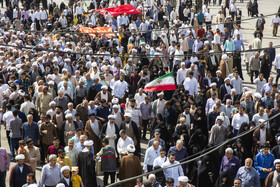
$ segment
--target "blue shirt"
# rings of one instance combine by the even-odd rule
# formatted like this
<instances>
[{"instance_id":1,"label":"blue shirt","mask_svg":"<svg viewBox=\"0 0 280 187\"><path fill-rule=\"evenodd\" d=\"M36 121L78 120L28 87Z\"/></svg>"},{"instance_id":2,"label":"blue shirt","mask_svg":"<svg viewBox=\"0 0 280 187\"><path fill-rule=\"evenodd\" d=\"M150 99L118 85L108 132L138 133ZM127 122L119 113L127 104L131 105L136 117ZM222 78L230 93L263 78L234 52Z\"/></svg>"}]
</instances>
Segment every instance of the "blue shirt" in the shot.
<instances>
[{"instance_id":1,"label":"blue shirt","mask_svg":"<svg viewBox=\"0 0 280 187\"><path fill-rule=\"evenodd\" d=\"M97 85L93 84L93 86L96 90L98 92L102 91L101 90L102 84L100 83Z\"/></svg>"},{"instance_id":2,"label":"blue shirt","mask_svg":"<svg viewBox=\"0 0 280 187\"><path fill-rule=\"evenodd\" d=\"M266 168L267 169L272 168L273 171L274 169L274 163L273 165L274 159L274 155L270 153L269 153L266 155L263 154L263 152L257 154L255 159L254 166L256 169L258 173L260 179L264 179L268 176L269 172L266 172L266 173L262 171L262 168Z\"/></svg>"},{"instance_id":3,"label":"blue shirt","mask_svg":"<svg viewBox=\"0 0 280 187\"><path fill-rule=\"evenodd\" d=\"M241 50L241 45L244 49L244 45L243 40L238 39L240 40L235 39L234 42L235 46L235 50Z\"/></svg>"},{"instance_id":4,"label":"blue shirt","mask_svg":"<svg viewBox=\"0 0 280 187\"><path fill-rule=\"evenodd\" d=\"M251 167L249 171L248 172L245 168L245 166L241 167L240 167L236 175L236 179L241 179L242 181L242 186L245 187L260 187L260 182L259 178L258 173L255 168Z\"/></svg>"},{"instance_id":5,"label":"blue shirt","mask_svg":"<svg viewBox=\"0 0 280 187\"><path fill-rule=\"evenodd\" d=\"M136 20L135 23L137 27L138 28L139 28L142 22L141 20Z\"/></svg>"},{"instance_id":6,"label":"blue shirt","mask_svg":"<svg viewBox=\"0 0 280 187\"><path fill-rule=\"evenodd\" d=\"M238 158L236 156L232 156L232 158L230 161L227 156L224 156L222 159L220 168L220 172L224 171L228 172L229 176L233 176L233 179L236 174L240 166L240 162Z\"/></svg>"},{"instance_id":7,"label":"blue shirt","mask_svg":"<svg viewBox=\"0 0 280 187\"><path fill-rule=\"evenodd\" d=\"M197 16L199 22L203 22L204 14L202 13L198 13Z\"/></svg>"},{"instance_id":8,"label":"blue shirt","mask_svg":"<svg viewBox=\"0 0 280 187\"><path fill-rule=\"evenodd\" d=\"M175 160L180 162L182 160L187 157L188 157L187 149L183 146L181 150L179 151L176 146L174 146L170 148L167 155L171 154L169 153L174 153L175 155ZM188 167L188 164L183 164L182 166L183 170Z\"/></svg>"},{"instance_id":9,"label":"blue shirt","mask_svg":"<svg viewBox=\"0 0 280 187\"><path fill-rule=\"evenodd\" d=\"M39 146L37 144L37 142L40 138L39 132L39 128L37 124L38 123L32 122L30 126L27 121L23 124L22 133L23 139L25 140L29 138L31 138L35 146Z\"/></svg>"},{"instance_id":10,"label":"blue shirt","mask_svg":"<svg viewBox=\"0 0 280 187\"><path fill-rule=\"evenodd\" d=\"M99 106L97 107L96 112L97 119L102 118L104 118L106 123L108 121L108 117L110 114L109 107L107 105L103 108L102 108Z\"/></svg>"}]
</instances>

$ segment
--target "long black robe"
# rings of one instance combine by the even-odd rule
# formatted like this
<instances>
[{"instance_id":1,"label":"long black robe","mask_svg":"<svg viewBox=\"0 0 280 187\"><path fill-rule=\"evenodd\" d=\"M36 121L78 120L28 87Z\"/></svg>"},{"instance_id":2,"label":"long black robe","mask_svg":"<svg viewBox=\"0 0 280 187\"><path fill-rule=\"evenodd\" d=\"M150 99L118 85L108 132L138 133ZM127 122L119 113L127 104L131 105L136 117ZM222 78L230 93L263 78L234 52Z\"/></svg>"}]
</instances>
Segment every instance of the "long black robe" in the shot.
<instances>
[{"instance_id":1,"label":"long black robe","mask_svg":"<svg viewBox=\"0 0 280 187\"><path fill-rule=\"evenodd\" d=\"M77 164L79 168L79 174L81 177L85 187L89 187L87 186L93 187L97 187L97 183L95 169L95 161L92 153L88 151L89 152L80 152L78 156L77 163Z\"/></svg>"}]
</instances>

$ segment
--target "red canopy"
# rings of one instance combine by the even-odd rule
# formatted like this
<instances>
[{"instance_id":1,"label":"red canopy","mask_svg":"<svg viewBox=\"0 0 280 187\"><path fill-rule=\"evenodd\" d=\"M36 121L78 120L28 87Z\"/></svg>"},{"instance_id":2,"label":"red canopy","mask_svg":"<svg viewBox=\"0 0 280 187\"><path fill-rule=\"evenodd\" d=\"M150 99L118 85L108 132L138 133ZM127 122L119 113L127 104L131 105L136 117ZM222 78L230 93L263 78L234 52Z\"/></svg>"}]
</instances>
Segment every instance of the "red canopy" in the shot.
<instances>
[{"instance_id":1,"label":"red canopy","mask_svg":"<svg viewBox=\"0 0 280 187\"><path fill-rule=\"evenodd\" d=\"M93 28L85 27L81 25L79 25L80 28L79 29L81 32L86 33L87 33L91 36L93 36L97 34L101 35L102 33L106 33L104 34L108 37L114 36L113 31L111 27L97 27Z\"/></svg>"},{"instance_id":2,"label":"red canopy","mask_svg":"<svg viewBox=\"0 0 280 187\"><path fill-rule=\"evenodd\" d=\"M95 11L99 11L101 14L105 15L105 11L108 11L111 15L115 17L119 16L120 13L124 14L125 12L128 15L139 14L143 13L138 11L137 11L135 7L132 5L126 4L128 5L122 5L117 7L113 7L102 9L95 9Z\"/></svg>"}]
</instances>

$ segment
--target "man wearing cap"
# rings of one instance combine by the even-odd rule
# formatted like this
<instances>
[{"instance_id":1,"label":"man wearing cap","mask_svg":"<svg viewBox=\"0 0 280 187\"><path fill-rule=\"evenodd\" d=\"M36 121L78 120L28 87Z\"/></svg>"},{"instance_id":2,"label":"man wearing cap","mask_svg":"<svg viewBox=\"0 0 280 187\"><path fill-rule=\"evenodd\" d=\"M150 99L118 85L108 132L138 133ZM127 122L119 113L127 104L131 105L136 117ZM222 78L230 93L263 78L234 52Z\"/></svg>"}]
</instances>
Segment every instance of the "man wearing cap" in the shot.
<instances>
[{"instance_id":1,"label":"man wearing cap","mask_svg":"<svg viewBox=\"0 0 280 187\"><path fill-rule=\"evenodd\" d=\"M245 161L245 166L240 167L238 170L235 178L238 179L242 180L242 185L250 187L248 186L260 187L260 182L258 174L255 168L252 167L253 161L251 158L247 158ZM280 169L280 163L279 165L279 171ZM268 185L271 186L273 185Z\"/></svg>"},{"instance_id":2,"label":"man wearing cap","mask_svg":"<svg viewBox=\"0 0 280 187\"><path fill-rule=\"evenodd\" d=\"M78 126L76 122L76 121L73 120L73 117L71 113L67 113L65 119L66 117L66 121L64 121L61 127L60 136L61 141L64 141L62 142L61 142L63 146L67 145L69 139L73 137L74 135L75 130L79 127Z\"/></svg>"},{"instance_id":3,"label":"man wearing cap","mask_svg":"<svg viewBox=\"0 0 280 187\"><path fill-rule=\"evenodd\" d=\"M156 115L161 114L163 117L164 115L165 111L164 113L165 108L164 107L166 100L162 99L164 98L164 94L165 93L161 92L157 94L158 98L159 99L156 99L153 103L152 107L154 116L158 116Z\"/></svg>"},{"instance_id":4,"label":"man wearing cap","mask_svg":"<svg viewBox=\"0 0 280 187\"><path fill-rule=\"evenodd\" d=\"M179 184L179 185L176 186L178 187L194 187L194 185L188 183L189 180L187 176L181 176L178 178Z\"/></svg>"},{"instance_id":5,"label":"man wearing cap","mask_svg":"<svg viewBox=\"0 0 280 187\"><path fill-rule=\"evenodd\" d=\"M28 160L30 160L30 164L34 172L36 171L37 163L40 159L41 158L40 151L38 147L34 146L34 144L31 138L29 138L24 142L26 142L26 146L24 147L28 156Z\"/></svg>"},{"instance_id":6,"label":"man wearing cap","mask_svg":"<svg viewBox=\"0 0 280 187\"><path fill-rule=\"evenodd\" d=\"M268 186L273 186L278 184L277 177L278 176L280 175L280 159L276 159L275 161L274 159L274 164L275 170L270 172L266 178L265 182L265 186L270 187Z\"/></svg>"},{"instance_id":7,"label":"man wearing cap","mask_svg":"<svg viewBox=\"0 0 280 187\"><path fill-rule=\"evenodd\" d=\"M216 145L223 142L225 139L226 131L226 127L222 125L224 120L224 117L222 116L218 116L217 119L217 123L213 126L212 126L209 136L209 144Z\"/></svg>"},{"instance_id":8,"label":"man wearing cap","mask_svg":"<svg viewBox=\"0 0 280 187\"><path fill-rule=\"evenodd\" d=\"M133 121L132 120L132 114L130 113L125 113L124 118L125 116L125 121L121 123L121 125L120 130L124 129L129 137L134 141L134 145L136 146L136 153L134 154L138 154L140 151L140 138L139 127L137 127L137 124Z\"/></svg>"},{"instance_id":9,"label":"man wearing cap","mask_svg":"<svg viewBox=\"0 0 280 187\"><path fill-rule=\"evenodd\" d=\"M268 175L274 168L274 156L270 153L269 152L270 147L268 143L265 143L262 147L262 151L257 154L255 158L254 165L258 173L260 180L261 186L263 187L265 183L265 180Z\"/></svg>"},{"instance_id":10,"label":"man wearing cap","mask_svg":"<svg viewBox=\"0 0 280 187\"><path fill-rule=\"evenodd\" d=\"M132 177L137 176L142 174L142 168L140 160L138 156L134 156L133 154L135 151L136 150L134 145L133 144L129 144L127 147L127 149L128 155L122 157L120 165L119 174L119 179L122 180ZM136 179L135 179L121 184L122 187L130 187L135 185L136 183ZM133 166L133 168L130 167Z\"/></svg>"},{"instance_id":11,"label":"man wearing cap","mask_svg":"<svg viewBox=\"0 0 280 187\"><path fill-rule=\"evenodd\" d=\"M67 166L63 166L60 171L61 171L61 173L63 176L59 183L59 184L61 183L65 185L65 187L72 187L72 181L70 177L70 168Z\"/></svg>"},{"instance_id":12,"label":"man wearing cap","mask_svg":"<svg viewBox=\"0 0 280 187\"><path fill-rule=\"evenodd\" d=\"M86 123L85 128L85 134L87 135L88 139L93 141L94 143L94 152L95 154L100 151L101 147L101 124L96 118L95 114L94 113L90 113L92 114L89 114L89 119Z\"/></svg>"},{"instance_id":13,"label":"man wearing cap","mask_svg":"<svg viewBox=\"0 0 280 187\"><path fill-rule=\"evenodd\" d=\"M38 94L38 97L36 101L36 107L39 112L39 113L43 113L45 114L50 108L49 104L53 99L52 95L48 92L48 87L46 86L43 87L43 92Z\"/></svg>"},{"instance_id":14,"label":"man wearing cap","mask_svg":"<svg viewBox=\"0 0 280 187\"><path fill-rule=\"evenodd\" d=\"M108 116L108 122L103 125L102 127L101 134L101 138L104 139L104 138L108 139L109 143L110 146L116 148L117 143L119 136L119 129L115 122L116 115L112 115L112 114Z\"/></svg>"},{"instance_id":15,"label":"man wearing cap","mask_svg":"<svg viewBox=\"0 0 280 187\"><path fill-rule=\"evenodd\" d=\"M85 187L90 186L97 186L96 179L95 166L95 162L93 153L89 150L91 150L94 143L92 140L88 140L84 142L84 144L85 148L79 153L77 161L77 165L79 169L79 174L81 177Z\"/></svg>"},{"instance_id":16,"label":"man wearing cap","mask_svg":"<svg viewBox=\"0 0 280 187\"><path fill-rule=\"evenodd\" d=\"M256 129L255 130L253 133L253 141L254 145L260 147L264 145L266 143L271 143L273 139L272 134L271 136L271 132L269 128L266 128L266 124L264 122L266 121L263 119L259 119L257 124L260 124L260 126Z\"/></svg>"},{"instance_id":17,"label":"man wearing cap","mask_svg":"<svg viewBox=\"0 0 280 187\"><path fill-rule=\"evenodd\" d=\"M108 104L112 99L112 96L110 92L108 90L108 86L104 85L101 87L101 91L96 94L95 99L102 100L100 99L105 99Z\"/></svg>"},{"instance_id":18,"label":"man wearing cap","mask_svg":"<svg viewBox=\"0 0 280 187\"><path fill-rule=\"evenodd\" d=\"M12 167L11 168L10 172L9 185L12 187L22 187L26 182L27 174L29 173L33 173L32 167L28 164L24 163L25 159L25 156L22 154L20 154L16 156L16 158L17 164Z\"/></svg>"}]
</instances>

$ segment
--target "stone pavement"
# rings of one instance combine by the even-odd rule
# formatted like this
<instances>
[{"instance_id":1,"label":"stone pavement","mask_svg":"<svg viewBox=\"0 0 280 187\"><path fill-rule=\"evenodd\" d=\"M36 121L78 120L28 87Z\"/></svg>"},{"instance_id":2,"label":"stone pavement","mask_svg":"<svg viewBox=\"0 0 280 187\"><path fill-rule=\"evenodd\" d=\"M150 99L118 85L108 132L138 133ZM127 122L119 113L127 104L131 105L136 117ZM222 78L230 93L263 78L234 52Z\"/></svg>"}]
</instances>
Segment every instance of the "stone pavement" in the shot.
<instances>
[{"instance_id":1,"label":"stone pavement","mask_svg":"<svg viewBox=\"0 0 280 187\"><path fill-rule=\"evenodd\" d=\"M251 45L254 38L253 33L255 29L256 21L258 19L253 19L246 21L242 22L241 25L244 37L245 48L247 51L249 43ZM262 13L264 16L270 14L277 12L280 5L280 0L258 0L259 8L259 13ZM262 47L268 47L268 42L272 41L274 45L280 45L280 37L272 37L272 29L271 22L272 16L268 17L265 17L266 22L264 31L264 35L262 45ZM244 77L243 86L248 86L253 93L255 89L255 84L250 84L250 78L246 72L245 67L245 63L242 64L243 74ZM1 146L7 149L10 153L6 137L5 131L2 124L1 131ZM243 16L242 19L248 19L246 5L248 1L244 1L244 3L237 2L237 6L238 5L242 11ZM142 156L142 163L143 159L147 146L147 141L141 140ZM210 10L212 14L216 14L220 7L216 6L210 6ZM37 182L39 181L42 167L37 167L36 176ZM98 185L103 186L103 182L102 181L103 177L98 175ZM8 184L9 178L9 173L8 171L6 180L6 184ZM272 71L272 76L276 76L274 68ZM280 49L275 50L279 55ZM59 3L63 0L58 0L55 2ZM11 163L11 166L15 164L16 163ZM89 1L86 1L88 5L89 5ZM3 11L5 10L1 9L3 13ZM214 31L215 26L213 26Z\"/></svg>"}]
</instances>

